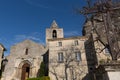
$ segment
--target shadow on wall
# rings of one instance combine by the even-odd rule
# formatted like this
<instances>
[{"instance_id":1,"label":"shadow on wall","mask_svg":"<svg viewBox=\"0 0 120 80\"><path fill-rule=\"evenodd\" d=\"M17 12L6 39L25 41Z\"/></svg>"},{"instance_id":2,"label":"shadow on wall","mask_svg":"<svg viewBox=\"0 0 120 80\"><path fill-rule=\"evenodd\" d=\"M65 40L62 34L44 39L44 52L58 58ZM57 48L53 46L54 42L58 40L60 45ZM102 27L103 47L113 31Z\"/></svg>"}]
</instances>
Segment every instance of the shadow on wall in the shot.
<instances>
[{"instance_id":1,"label":"shadow on wall","mask_svg":"<svg viewBox=\"0 0 120 80\"><path fill-rule=\"evenodd\" d=\"M90 80L90 78L89 74L85 74L87 75L81 80Z\"/></svg>"},{"instance_id":2,"label":"shadow on wall","mask_svg":"<svg viewBox=\"0 0 120 80\"><path fill-rule=\"evenodd\" d=\"M104 66L102 65L101 65L96 69L95 69L93 78L92 79L90 73L86 74L86 76L81 80L110 80L106 71L105 70Z\"/></svg>"},{"instance_id":3,"label":"shadow on wall","mask_svg":"<svg viewBox=\"0 0 120 80\"><path fill-rule=\"evenodd\" d=\"M43 56L43 61L45 65L45 76L48 76L49 70L49 66L48 68L49 64L49 50L47 50L47 51Z\"/></svg>"},{"instance_id":4,"label":"shadow on wall","mask_svg":"<svg viewBox=\"0 0 120 80\"><path fill-rule=\"evenodd\" d=\"M93 38L92 34L87 41L86 41L84 45L85 45L85 50L87 62L88 69L88 73L83 80L95 80L95 67L96 69L95 65L96 66L98 62L95 49Z\"/></svg>"},{"instance_id":5,"label":"shadow on wall","mask_svg":"<svg viewBox=\"0 0 120 80\"><path fill-rule=\"evenodd\" d=\"M104 65L100 65L96 70L95 75L96 73L96 80L109 80L109 78L107 72L106 70L105 72L105 66Z\"/></svg>"},{"instance_id":6,"label":"shadow on wall","mask_svg":"<svg viewBox=\"0 0 120 80\"><path fill-rule=\"evenodd\" d=\"M87 62L88 70L88 74L86 74L86 76L81 80L109 80L107 73L105 70L104 66L102 65L101 65L97 68L96 69L96 65L98 65L98 61L95 49L94 42L92 34L87 41L85 43L85 50Z\"/></svg>"}]
</instances>

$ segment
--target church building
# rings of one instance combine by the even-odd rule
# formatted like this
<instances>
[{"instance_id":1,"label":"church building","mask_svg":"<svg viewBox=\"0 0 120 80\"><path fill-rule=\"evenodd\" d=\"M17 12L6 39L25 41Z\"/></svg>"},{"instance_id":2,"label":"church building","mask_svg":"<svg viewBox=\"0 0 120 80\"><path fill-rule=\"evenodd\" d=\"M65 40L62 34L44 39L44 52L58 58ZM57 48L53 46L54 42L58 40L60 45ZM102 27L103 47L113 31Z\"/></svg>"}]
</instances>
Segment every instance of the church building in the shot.
<instances>
[{"instance_id":1,"label":"church building","mask_svg":"<svg viewBox=\"0 0 120 80\"><path fill-rule=\"evenodd\" d=\"M8 61L2 74L2 76L1 80L25 80L28 78L34 78L38 76L41 62L43 62L44 61L47 68L48 76L49 76L51 80L73 80L88 80L86 79L90 77L85 77L96 67L92 65L89 64L93 64L93 63L92 59L90 57L94 55L94 53L89 54L90 52L86 51L91 49L89 48L93 46L87 47L86 44L89 43L89 38L85 36L76 36L65 38L63 28L60 28L54 20L50 27L46 29L46 46L35 42L30 40L26 40L17 44L12 46L10 52L9 56L5 57ZM4 48L2 48L2 51L4 51ZM86 55L89 55L89 57L88 56ZM90 63L87 62L89 61ZM91 59L91 61L89 60Z\"/></svg>"}]
</instances>

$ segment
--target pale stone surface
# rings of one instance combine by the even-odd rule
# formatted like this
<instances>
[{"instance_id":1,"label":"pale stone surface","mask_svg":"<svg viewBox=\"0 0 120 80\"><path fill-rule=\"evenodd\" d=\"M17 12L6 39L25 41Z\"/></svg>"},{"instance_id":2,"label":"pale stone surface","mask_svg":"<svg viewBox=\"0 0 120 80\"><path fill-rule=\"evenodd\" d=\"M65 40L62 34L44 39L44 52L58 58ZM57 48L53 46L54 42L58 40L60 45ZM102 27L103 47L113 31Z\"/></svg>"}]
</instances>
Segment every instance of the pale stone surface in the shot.
<instances>
[{"instance_id":1,"label":"pale stone surface","mask_svg":"<svg viewBox=\"0 0 120 80\"><path fill-rule=\"evenodd\" d=\"M52 80L56 80L56 77L60 78L58 79L61 80L65 79L65 63L64 61L71 59L71 58L68 57L68 55L72 55L70 56L73 57L73 61L71 61L68 65L68 66L72 66L67 70L68 72L68 76L69 80L72 80L72 77L76 77L76 80L80 80L85 77L85 76L88 72L87 65L86 56L84 46L84 42L88 39L85 37L75 37L71 38L65 38L54 40L49 40L49 75L51 79ZM64 56L64 59L63 63L59 63L58 60L58 54L59 52L63 52ZM76 61L75 58L75 52L78 52L78 50L81 54L81 61ZM71 54L70 52L69 54L69 51L72 52L70 49L72 48L70 47L73 47L75 51ZM77 40L78 41L78 45L74 45L76 44L74 42ZM60 45L57 43L62 42L62 46L58 46ZM67 49L67 52L64 51L64 49ZM68 53L68 54L67 56L66 53ZM73 74L72 72L73 70ZM67 58L69 59L66 59Z\"/></svg>"},{"instance_id":2,"label":"pale stone surface","mask_svg":"<svg viewBox=\"0 0 120 80\"><path fill-rule=\"evenodd\" d=\"M99 65L101 60L104 60L102 61L107 62L107 60L111 60L111 57L109 52L106 52L107 47L105 50L105 46L98 40L97 39L98 35L95 33L91 34L93 35L93 40L95 49L96 55L98 61L98 65Z\"/></svg>"},{"instance_id":3,"label":"pale stone surface","mask_svg":"<svg viewBox=\"0 0 120 80\"><path fill-rule=\"evenodd\" d=\"M48 46L48 39L53 39L53 32L55 29L57 33L55 34L57 34L57 38L63 38L64 37L63 28L59 28L56 22L54 20L53 23L52 22L51 27L46 29L46 43Z\"/></svg>"},{"instance_id":4,"label":"pale stone surface","mask_svg":"<svg viewBox=\"0 0 120 80\"><path fill-rule=\"evenodd\" d=\"M116 72L112 71L114 72L107 72L108 74L109 80L119 80L120 78L120 71L114 71Z\"/></svg>"},{"instance_id":5,"label":"pale stone surface","mask_svg":"<svg viewBox=\"0 0 120 80\"><path fill-rule=\"evenodd\" d=\"M111 64L108 63L112 60L111 57L110 53L107 51L106 53L106 50L105 45L108 44L107 38L106 36L106 32L104 24L104 19L103 21L102 15L98 14L99 15L95 14L97 15L92 16L93 20L93 25L91 20L90 22L90 19L86 21L84 26L83 29L83 35L85 36L89 36L87 37L91 38L91 42L94 44L92 46L90 46L94 48L94 52L96 56L97 57L92 57L95 58L96 58L97 62L98 63L94 66L97 68L102 65L103 67L106 64L110 64L108 65L111 66L113 65L113 63L109 63ZM113 12L111 18L112 22L112 26L110 28L111 31L112 29L115 30L116 35L112 35L115 36L117 37L118 44L120 47L120 35L119 37L120 29L119 27L120 23L119 14L120 12L116 11L115 12L114 14ZM118 80L119 78L118 76L120 73L118 69L112 70L111 68L110 71L106 71L108 70L104 71L107 72L108 78L106 79L106 75L99 77L102 78L104 77L105 79L97 79L99 80ZM93 53L93 51L87 50L89 53ZM117 65L113 66L116 67L116 66ZM119 58L118 61L120 60ZM92 34L92 38L91 36ZM93 61L95 61L94 59ZM98 75L97 73L96 75ZM102 70L101 71L102 73Z\"/></svg>"},{"instance_id":6,"label":"pale stone surface","mask_svg":"<svg viewBox=\"0 0 120 80\"><path fill-rule=\"evenodd\" d=\"M29 77L37 77L37 73L39 68L40 68L40 64L43 60L43 56L42 55L46 54L47 51L49 56L47 56L49 60L49 75L51 79L52 80L56 80L57 78L60 80L66 79L65 78L65 65L66 60L71 60L68 66L70 67L68 69L67 67L68 79L68 80L72 80L73 78L76 80L81 80L87 76L89 74L90 68L94 69L93 70L99 65L101 60L107 61L108 57L110 60L110 56L106 56L106 51L105 53L104 45L99 41L97 39L98 36L91 31L88 26L90 26L92 22L88 22L85 26L87 26L88 27L84 28L89 30L86 30L87 37L84 36L64 38L63 28L59 28L59 27L55 21L52 22L51 27L46 29L46 49L44 46L34 42L30 40L26 40L11 47L11 51L9 56L7 57L8 61L2 76L2 80L21 80L22 70L22 66L26 63L28 63L30 66L30 72ZM59 52L63 52L64 57L64 61L62 63L58 62L58 54ZM80 61L76 61L75 51L76 52L77 52L79 51L81 55L81 59ZM53 38L53 31L55 30L57 34L57 38ZM0 57L3 52L3 48L2 49L0 45L0 49L2 52L0 52ZM114 75L114 73L108 73L110 77ZM75 41L78 41L78 45L75 45ZM26 49L28 49L28 53L26 56ZM88 37L91 35L88 33L92 33L92 37ZM62 43L61 47L59 43L60 42ZM68 56L70 56L70 58L65 58ZM94 61L96 58L96 64L95 61ZM92 68L93 67L94 65L94 68ZM2 59L0 58L1 59L0 62ZM91 65L92 63L92 66Z\"/></svg>"},{"instance_id":7,"label":"pale stone surface","mask_svg":"<svg viewBox=\"0 0 120 80\"><path fill-rule=\"evenodd\" d=\"M46 38L47 46L49 49L49 75L51 79L52 80L57 80L57 79L61 80L65 79L66 75L65 77L65 64L66 64L65 62L59 63L58 60L58 54L59 52L63 52L64 57L64 61L67 60L67 61L72 58L67 57L69 56L68 55L70 55L72 57L73 57L73 61L69 61L71 62L67 65L71 67L67 68L68 78L70 80L72 80L74 77L76 80L80 80L85 77L88 72L86 57L84 45L84 43L87 39L87 37L76 37L64 38L63 29L59 28L57 24L56 28L55 26L50 28L46 29ZM81 60L80 61L76 61L75 56L75 52L78 52L79 51L81 56ZM57 33L57 38L53 38L52 36L53 32L53 30L56 30L58 34ZM78 41L78 45L75 45L75 41ZM72 48L74 48L75 51L69 50ZM67 49L67 52L65 52L64 49ZM60 47L59 41L62 45ZM53 23L56 25L54 21ZM66 53L68 54L66 55L65 55ZM73 54L70 54L71 53Z\"/></svg>"},{"instance_id":8,"label":"pale stone surface","mask_svg":"<svg viewBox=\"0 0 120 80\"><path fill-rule=\"evenodd\" d=\"M22 66L26 63L28 63L30 66L30 73L29 77L36 77L37 75L38 70L40 67L40 63L41 63L43 59L42 60L42 56L45 52L45 49L43 45L38 44L30 40L26 40L22 42L11 47L11 51L9 56L7 57L8 61L7 66L6 64L5 70L2 76L2 80L21 80L21 76ZM28 53L26 56L26 49L28 49Z\"/></svg>"},{"instance_id":9,"label":"pale stone surface","mask_svg":"<svg viewBox=\"0 0 120 80\"><path fill-rule=\"evenodd\" d=\"M86 33L89 34L87 33L92 33L92 37L88 37L91 35L87 35L87 37L81 36L83 37L79 37L63 38L65 37L60 35L63 35L63 31L60 31L60 34L59 31L60 30L62 30L58 27L53 27L46 30L46 32L47 36L46 34L46 41L48 42L47 45L49 49L49 75L52 80L56 80L57 78L61 80L65 79L65 62L61 63L58 62L58 54L59 52L63 52L64 56L65 55L65 51L62 49L68 49L69 51L70 47L72 47L77 48L81 53L81 61L79 62L74 61L70 62L69 66L70 65L74 65L72 69L71 68L67 68L69 69L67 70L69 74L68 75L69 80L71 80L74 73L75 75L76 73L77 80L81 80L86 76L88 75L86 74L89 74L90 69L94 70L97 66L97 65L101 64L99 63L101 60L108 61L106 60L111 58L107 55L106 54L104 47L104 45L99 41L97 39L98 36L91 31L93 30L87 29L90 30ZM52 36L53 30L55 30L59 33L59 36L57 38L53 39ZM75 45L75 41L78 41L78 45L76 47ZM87 25L86 23L86 26L90 26L91 24L89 21ZM75 56L74 54L77 51L73 52L72 56L76 57ZM63 43L62 44L62 46L59 46L59 42ZM71 70L73 70L74 68L73 74L71 74ZM88 42L88 44L85 43ZM49 37L50 36L52 37ZM91 39L88 39L89 38Z\"/></svg>"}]
</instances>

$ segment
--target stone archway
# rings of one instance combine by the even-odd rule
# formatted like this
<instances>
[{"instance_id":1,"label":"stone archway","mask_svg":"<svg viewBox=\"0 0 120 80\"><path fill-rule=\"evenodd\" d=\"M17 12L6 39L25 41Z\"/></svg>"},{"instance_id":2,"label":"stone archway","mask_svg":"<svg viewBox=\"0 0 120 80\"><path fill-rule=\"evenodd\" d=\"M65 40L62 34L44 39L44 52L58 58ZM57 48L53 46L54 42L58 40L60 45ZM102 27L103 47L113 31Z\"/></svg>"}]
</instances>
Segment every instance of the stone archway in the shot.
<instances>
[{"instance_id":1,"label":"stone archway","mask_svg":"<svg viewBox=\"0 0 120 80\"><path fill-rule=\"evenodd\" d=\"M29 78L30 70L30 64L26 63L22 66L22 69L21 80L27 80L25 79Z\"/></svg>"},{"instance_id":2,"label":"stone archway","mask_svg":"<svg viewBox=\"0 0 120 80\"><path fill-rule=\"evenodd\" d=\"M32 63L30 61L26 60L22 61L21 61L16 71L16 79L21 80L26 80L26 78L30 78L32 74Z\"/></svg>"}]
</instances>

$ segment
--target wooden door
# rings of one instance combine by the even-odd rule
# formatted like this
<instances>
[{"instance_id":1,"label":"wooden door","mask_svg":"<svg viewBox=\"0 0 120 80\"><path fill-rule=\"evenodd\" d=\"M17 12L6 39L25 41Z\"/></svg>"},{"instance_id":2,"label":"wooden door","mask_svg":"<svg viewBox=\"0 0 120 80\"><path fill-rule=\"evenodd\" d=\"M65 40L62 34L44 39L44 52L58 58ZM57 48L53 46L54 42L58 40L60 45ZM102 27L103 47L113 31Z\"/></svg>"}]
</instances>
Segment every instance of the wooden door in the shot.
<instances>
[{"instance_id":1,"label":"wooden door","mask_svg":"<svg viewBox=\"0 0 120 80\"><path fill-rule=\"evenodd\" d=\"M25 79L29 78L30 67L31 66L27 63L23 65L22 68L21 80L27 80Z\"/></svg>"}]
</instances>

